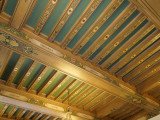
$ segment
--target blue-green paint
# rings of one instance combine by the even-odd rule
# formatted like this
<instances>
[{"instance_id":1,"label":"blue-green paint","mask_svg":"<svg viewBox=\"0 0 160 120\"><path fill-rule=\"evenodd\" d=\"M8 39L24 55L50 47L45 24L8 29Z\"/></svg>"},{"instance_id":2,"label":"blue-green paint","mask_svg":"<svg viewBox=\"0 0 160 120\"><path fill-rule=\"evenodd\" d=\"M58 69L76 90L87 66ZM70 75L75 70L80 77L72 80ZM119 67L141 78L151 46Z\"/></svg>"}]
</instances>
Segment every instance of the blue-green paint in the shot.
<instances>
[{"instance_id":1,"label":"blue-green paint","mask_svg":"<svg viewBox=\"0 0 160 120\"><path fill-rule=\"evenodd\" d=\"M8 115L8 114L11 110L13 107L14 106L9 105L7 109L5 110L4 114Z\"/></svg>"},{"instance_id":2,"label":"blue-green paint","mask_svg":"<svg viewBox=\"0 0 160 120\"><path fill-rule=\"evenodd\" d=\"M12 16L13 13L16 6L18 0L8 0L5 7L4 12L5 12L11 16Z\"/></svg>"},{"instance_id":3,"label":"blue-green paint","mask_svg":"<svg viewBox=\"0 0 160 120\"><path fill-rule=\"evenodd\" d=\"M32 12L27 22L27 26L28 25L34 28L39 19L41 15L49 0L38 0L33 11Z\"/></svg>"},{"instance_id":4,"label":"blue-green paint","mask_svg":"<svg viewBox=\"0 0 160 120\"><path fill-rule=\"evenodd\" d=\"M58 21L60 17L69 3L71 1L69 0L59 0L58 4L57 5L52 14L48 20L47 24L46 24L42 30L42 34L43 33L48 36L51 31L55 25Z\"/></svg>"},{"instance_id":5,"label":"blue-green paint","mask_svg":"<svg viewBox=\"0 0 160 120\"><path fill-rule=\"evenodd\" d=\"M146 35L138 42L131 48L122 56L111 65L108 69L109 69L113 66L121 59L126 55L129 53L137 46L143 41L157 29L155 28L152 30ZM147 49L154 44L155 43L152 44L140 53L134 58L121 68L119 71L122 69L135 59L140 55ZM117 72L118 72L118 71L117 70Z\"/></svg>"},{"instance_id":6,"label":"blue-green paint","mask_svg":"<svg viewBox=\"0 0 160 120\"><path fill-rule=\"evenodd\" d=\"M135 33L136 35L136 31L137 32L149 21L145 20L146 21L142 22L142 24L138 26L135 30L124 39L124 41L128 41ZM106 56L99 64L100 65L106 60L116 51L126 42L123 42L120 44Z\"/></svg>"},{"instance_id":7,"label":"blue-green paint","mask_svg":"<svg viewBox=\"0 0 160 120\"><path fill-rule=\"evenodd\" d=\"M27 89L32 82L37 76L40 71L41 71L44 66L45 65L43 65L39 63L38 63L28 78L23 85L23 87L26 87Z\"/></svg>"},{"instance_id":8,"label":"blue-green paint","mask_svg":"<svg viewBox=\"0 0 160 120\"><path fill-rule=\"evenodd\" d=\"M111 16L103 25L96 33L87 43L81 50L79 53L79 54L83 54L92 44L93 42L97 40L97 38L107 29L105 28L109 28L108 27L119 15L129 4L130 3L126 0L118 7L120 8L117 8L117 9Z\"/></svg>"},{"instance_id":9,"label":"blue-green paint","mask_svg":"<svg viewBox=\"0 0 160 120\"><path fill-rule=\"evenodd\" d=\"M104 47L116 37L129 23L140 13L136 10L123 24L109 37L106 42L105 41L103 45L102 43L102 46L98 49L97 50L90 58L91 61L99 52L101 52L102 49L104 49ZM122 43L122 44L126 42L128 40L125 39Z\"/></svg>"},{"instance_id":10,"label":"blue-green paint","mask_svg":"<svg viewBox=\"0 0 160 120\"><path fill-rule=\"evenodd\" d=\"M13 116L17 116L18 114L22 109L20 108L18 108L14 114L13 115Z\"/></svg>"},{"instance_id":11,"label":"blue-green paint","mask_svg":"<svg viewBox=\"0 0 160 120\"><path fill-rule=\"evenodd\" d=\"M84 11L90 2L92 0L81 0L81 1L75 10L72 14L71 16L63 27L61 31L60 31L58 35L55 39L56 41L61 42L66 35L74 24Z\"/></svg>"},{"instance_id":12,"label":"blue-green paint","mask_svg":"<svg viewBox=\"0 0 160 120\"><path fill-rule=\"evenodd\" d=\"M54 70L53 69L49 69L41 79L39 82L39 84L38 82L34 89L36 92L47 80L48 82L48 80L53 74Z\"/></svg>"},{"instance_id":13,"label":"blue-green paint","mask_svg":"<svg viewBox=\"0 0 160 120\"><path fill-rule=\"evenodd\" d=\"M76 35L73 39L69 44L68 46L69 48L73 48L74 46L80 39L91 26L97 19L109 4L111 1L112 0L103 0L102 2L98 7L87 21L85 24L81 29Z\"/></svg>"},{"instance_id":14,"label":"blue-green paint","mask_svg":"<svg viewBox=\"0 0 160 120\"><path fill-rule=\"evenodd\" d=\"M1 79L6 81L9 77L15 66L20 56L20 55L14 52L12 53L14 54L12 54L10 59L1 77Z\"/></svg>"},{"instance_id":15,"label":"blue-green paint","mask_svg":"<svg viewBox=\"0 0 160 120\"><path fill-rule=\"evenodd\" d=\"M31 59L27 58L22 65L15 78L14 77L13 83L15 84L19 83L19 82L23 77L29 68L31 64L33 61Z\"/></svg>"}]
</instances>

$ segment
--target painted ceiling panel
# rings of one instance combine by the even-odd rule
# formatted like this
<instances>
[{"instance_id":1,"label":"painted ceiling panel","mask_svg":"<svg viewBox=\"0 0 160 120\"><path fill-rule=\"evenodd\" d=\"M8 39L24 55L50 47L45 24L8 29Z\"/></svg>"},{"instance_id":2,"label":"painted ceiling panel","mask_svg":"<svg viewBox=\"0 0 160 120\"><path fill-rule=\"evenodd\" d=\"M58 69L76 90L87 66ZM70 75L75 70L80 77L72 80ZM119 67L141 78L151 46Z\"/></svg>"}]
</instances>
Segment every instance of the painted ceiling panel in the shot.
<instances>
[{"instance_id":1,"label":"painted ceiling panel","mask_svg":"<svg viewBox=\"0 0 160 120\"><path fill-rule=\"evenodd\" d=\"M133 118L138 119L137 116L142 115L157 114L160 109L158 106L160 100L159 85L160 59L159 55L160 37L159 23L154 16L156 13L145 5L145 0L58 0L37 0L33 1L25 0L7 0L2 8L0 12L0 41L0 97L6 97L11 98L31 104L62 113L66 112L68 99L68 88L70 95L69 100L73 115L84 118L97 119L129 120ZM58 119L56 117L35 111L16 106L0 102L0 117L15 119L23 118L28 119L47 120ZM23 11L19 10L24 7ZM0 1L0 6L3 5Z\"/></svg>"},{"instance_id":2,"label":"painted ceiling panel","mask_svg":"<svg viewBox=\"0 0 160 120\"><path fill-rule=\"evenodd\" d=\"M79 54L83 54L88 47L89 49L89 47L93 42L97 40L98 37L102 34L104 30L106 30L108 27L118 16L129 4L130 3L126 0L121 4L123 5L120 5L120 7L116 9L116 10L111 16L103 25L100 29L99 27L99 29L96 33L87 43L84 47L85 48L82 48L80 52L79 53Z\"/></svg>"},{"instance_id":3,"label":"painted ceiling panel","mask_svg":"<svg viewBox=\"0 0 160 120\"><path fill-rule=\"evenodd\" d=\"M27 26L28 25L34 28L36 24L37 23L39 18L40 18L40 16L42 13L49 0L44 0L46 1L40 0L38 0L36 5L33 11L32 12L32 13L29 18L27 22Z\"/></svg>"},{"instance_id":4,"label":"painted ceiling panel","mask_svg":"<svg viewBox=\"0 0 160 120\"><path fill-rule=\"evenodd\" d=\"M8 14L11 15L13 14L15 8L18 1L19 0L13 0L15 1L11 0L8 0L5 7L4 11Z\"/></svg>"},{"instance_id":5,"label":"painted ceiling panel","mask_svg":"<svg viewBox=\"0 0 160 120\"><path fill-rule=\"evenodd\" d=\"M91 26L95 21L102 13L106 7L110 4L111 1L109 0L105 1L102 1L102 2L91 16L87 21L85 24L85 26L83 26L73 39L68 45L67 47L71 48L71 50L74 46L85 33Z\"/></svg>"},{"instance_id":6,"label":"painted ceiling panel","mask_svg":"<svg viewBox=\"0 0 160 120\"><path fill-rule=\"evenodd\" d=\"M90 1L91 0L81 0L81 1L71 16L64 26L59 33L55 39L56 41L61 42L62 42L62 41L68 32L72 27L74 24L79 18L87 7L89 5Z\"/></svg>"}]
</instances>

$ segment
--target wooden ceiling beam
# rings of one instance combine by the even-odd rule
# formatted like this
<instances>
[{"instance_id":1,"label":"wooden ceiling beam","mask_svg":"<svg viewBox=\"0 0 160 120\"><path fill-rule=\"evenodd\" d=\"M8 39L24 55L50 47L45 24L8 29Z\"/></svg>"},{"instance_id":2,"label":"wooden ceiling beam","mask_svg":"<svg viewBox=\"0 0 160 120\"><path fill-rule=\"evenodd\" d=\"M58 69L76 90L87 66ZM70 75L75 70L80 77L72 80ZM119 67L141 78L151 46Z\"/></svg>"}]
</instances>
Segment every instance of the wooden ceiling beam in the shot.
<instances>
[{"instance_id":1,"label":"wooden ceiling beam","mask_svg":"<svg viewBox=\"0 0 160 120\"><path fill-rule=\"evenodd\" d=\"M2 53L2 57L1 57L1 65L2 65L2 67L0 67L0 78L2 77L2 75L12 55L13 51L9 52L6 54L6 52L4 52L4 54ZM8 51L8 50L7 50ZM2 52L2 51L1 52Z\"/></svg>"},{"instance_id":2,"label":"wooden ceiling beam","mask_svg":"<svg viewBox=\"0 0 160 120\"><path fill-rule=\"evenodd\" d=\"M9 105L10 104L5 104L0 112L0 117L2 117Z\"/></svg>"},{"instance_id":3,"label":"wooden ceiling beam","mask_svg":"<svg viewBox=\"0 0 160 120\"><path fill-rule=\"evenodd\" d=\"M131 116L124 120L137 120L142 117L147 115L148 113L146 111L142 110L143 111L138 112L135 114Z\"/></svg>"},{"instance_id":4,"label":"wooden ceiling beam","mask_svg":"<svg viewBox=\"0 0 160 120\"><path fill-rule=\"evenodd\" d=\"M20 59L19 57L18 60L14 68L9 76L8 80L6 81L6 85L11 85L18 72L23 64L25 60L25 57L21 56L20 55Z\"/></svg>"},{"instance_id":5,"label":"wooden ceiling beam","mask_svg":"<svg viewBox=\"0 0 160 120\"><path fill-rule=\"evenodd\" d=\"M96 76L96 75L92 73L87 71L87 70L80 67L78 67L70 63L61 57L59 57L45 49L41 48L33 43L29 42L31 41L24 40L18 37L12 33L7 32L5 29L1 28L1 30L2 30L8 34L10 37L10 34L14 36L18 41L16 42L21 42L31 47L32 49L32 51L27 51L27 52L28 54L25 53L26 51L21 51L5 44L4 45L2 41L1 45L2 45L9 48L14 50L19 53L22 54L27 57L31 57L31 59L38 61L41 63L42 63L47 66L49 66L53 68L61 71L66 74L71 76L76 79L78 79L93 86L103 90L119 97L129 102L138 106L146 108L151 110L159 105L158 103L154 102L148 101L142 98L135 94L136 92L134 87L130 87L132 86L126 84L121 80L110 74L90 64L85 62L84 65L86 65L94 69L101 72L107 76L107 77L106 81L104 78ZM129 99L128 100L128 96L132 96L132 98L139 99L148 104L145 105L141 104L134 104L136 103ZM116 85L111 82L109 82L111 80L119 82ZM41 41L43 39L39 37ZM109 78L111 79L108 81L107 80ZM64 54L66 53L64 49ZM32 33L28 34L31 35L31 34ZM57 48L56 46L55 49ZM70 53L69 56L71 55Z\"/></svg>"},{"instance_id":6,"label":"wooden ceiling beam","mask_svg":"<svg viewBox=\"0 0 160 120\"><path fill-rule=\"evenodd\" d=\"M133 83L133 81L132 81L135 77L140 75L141 73L145 71L149 68L149 69L153 66L158 62L159 59L160 61L160 52L157 52L157 53L152 56L153 57L148 58L145 62L138 66L133 70L126 74L123 78L123 80L127 82L130 81L130 83Z\"/></svg>"},{"instance_id":7,"label":"wooden ceiling beam","mask_svg":"<svg viewBox=\"0 0 160 120\"><path fill-rule=\"evenodd\" d=\"M17 108L16 107L12 107L12 108L8 114L8 118L12 118L13 114L16 112Z\"/></svg>"},{"instance_id":8,"label":"wooden ceiling beam","mask_svg":"<svg viewBox=\"0 0 160 120\"><path fill-rule=\"evenodd\" d=\"M15 120L13 119L4 117L0 117L0 120Z\"/></svg>"},{"instance_id":9,"label":"wooden ceiling beam","mask_svg":"<svg viewBox=\"0 0 160 120\"><path fill-rule=\"evenodd\" d=\"M49 103L49 104L61 107L65 109L67 108L67 105L63 103L54 101L54 100L46 98L47 97L44 97L30 93L29 93L25 91L20 90L12 87L1 84L0 85L0 90L7 91L12 93L17 94L21 96L26 96L28 100L26 100L28 101L20 100L28 103L29 98L30 100L31 98L33 99L44 102L45 103ZM95 114L84 110L82 109L80 109L76 107L71 106L70 108L71 110L79 112L87 115L94 116L95 116ZM11 96L10 96L11 98L13 97Z\"/></svg>"},{"instance_id":10,"label":"wooden ceiling beam","mask_svg":"<svg viewBox=\"0 0 160 120\"><path fill-rule=\"evenodd\" d=\"M126 103L122 100L120 99L116 99L114 100L109 104L102 109L98 111L97 112L97 118L102 118L106 116L111 113L112 110L117 109L124 105Z\"/></svg>"},{"instance_id":11,"label":"wooden ceiling beam","mask_svg":"<svg viewBox=\"0 0 160 120\"><path fill-rule=\"evenodd\" d=\"M18 0L15 10L11 18L11 21L10 22L11 26L17 29L21 29L28 19L37 1L38 0Z\"/></svg>"},{"instance_id":12,"label":"wooden ceiling beam","mask_svg":"<svg viewBox=\"0 0 160 120\"><path fill-rule=\"evenodd\" d=\"M157 13L158 13L158 10L156 14L156 10L154 10L153 8L152 9L149 8L144 4L145 2L142 2L143 0L136 0L136 1L135 0L128 0L137 6L137 9L144 14L146 15L149 21L152 21L156 25L157 28L160 29L160 21L157 16L159 15ZM154 12L151 12L154 11ZM156 15L157 14L157 16ZM147 1L146 1L147 2ZM155 3L155 2L154 2ZM150 6L151 7L151 6Z\"/></svg>"},{"instance_id":13,"label":"wooden ceiling beam","mask_svg":"<svg viewBox=\"0 0 160 120\"><path fill-rule=\"evenodd\" d=\"M160 71L160 62L156 63L154 65L150 67L150 69L148 69L140 74L140 75L137 76L133 79L130 82L131 84L134 84L135 86L141 83L141 82L143 82L145 79L153 75L154 74L158 71ZM160 54L159 54L159 58L160 58ZM159 52L160 53L160 52ZM143 67L144 67L144 66Z\"/></svg>"},{"instance_id":14,"label":"wooden ceiling beam","mask_svg":"<svg viewBox=\"0 0 160 120\"><path fill-rule=\"evenodd\" d=\"M20 81L17 86L17 89L22 89L23 87L23 85L28 78L29 76L32 72L38 63L36 62L32 62L28 69L26 73Z\"/></svg>"},{"instance_id":15,"label":"wooden ceiling beam","mask_svg":"<svg viewBox=\"0 0 160 120\"><path fill-rule=\"evenodd\" d=\"M146 79L141 83L137 85L138 92L139 91L142 93L144 93L152 89L159 84L160 84L159 81L160 83L160 77L159 70L158 72Z\"/></svg>"},{"instance_id":16,"label":"wooden ceiling beam","mask_svg":"<svg viewBox=\"0 0 160 120\"><path fill-rule=\"evenodd\" d=\"M138 56L132 61L121 69L117 74L119 76L124 76L125 75L136 67L141 64L147 59L153 55L160 50L160 41L158 41L155 43L143 52L142 53L140 56ZM117 63L117 68L118 66L118 64L121 66L125 65L122 63L122 64ZM110 68L113 70L116 66L113 68L114 67Z\"/></svg>"}]
</instances>

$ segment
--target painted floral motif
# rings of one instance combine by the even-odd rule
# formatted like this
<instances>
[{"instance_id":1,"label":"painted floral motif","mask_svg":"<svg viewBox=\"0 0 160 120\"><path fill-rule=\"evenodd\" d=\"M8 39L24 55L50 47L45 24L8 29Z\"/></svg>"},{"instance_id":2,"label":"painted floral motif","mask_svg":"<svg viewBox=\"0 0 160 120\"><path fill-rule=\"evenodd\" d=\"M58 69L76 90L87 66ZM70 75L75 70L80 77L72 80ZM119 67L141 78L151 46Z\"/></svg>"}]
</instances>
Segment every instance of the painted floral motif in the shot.
<instances>
[{"instance_id":1,"label":"painted floral motif","mask_svg":"<svg viewBox=\"0 0 160 120\"><path fill-rule=\"evenodd\" d=\"M31 98L31 100L30 98L28 102L32 104L36 104L37 105L45 107L43 106L45 106L43 101L36 100L33 98Z\"/></svg>"},{"instance_id":2,"label":"painted floral motif","mask_svg":"<svg viewBox=\"0 0 160 120\"><path fill-rule=\"evenodd\" d=\"M33 54L37 55L37 53L35 53L32 47L27 45L28 44L25 44L16 40L10 36L6 34L1 31L0 32L0 44L3 44L9 47L13 48L22 52L26 54Z\"/></svg>"},{"instance_id":3,"label":"painted floral motif","mask_svg":"<svg viewBox=\"0 0 160 120\"><path fill-rule=\"evenodd\" d=\"M15 29L10 27L6 24L4 23L0 23L0 28L1 28L19 37L24 39L25 40L29 40L29 37L25 34L21 32L19 32Z\"/></svg>"},{"instance_id":4,"label":"painted floral motif","mask_svg":"<svg viewBox=\"0 0 160 120\"><path fill-rule=\"evenodd\" d=\"M73 58L71 58L68 56L64 55L64 59L69 62L77 66L82 68L82 64L80 62Z\"/></svg>"},{"instance_id":5,"label":"painted floral motif","mask_svg":"<svg viewBox=\"0 0 160 120\"><path fill-rule=\"evenodd\" d=\"M120 87L119 83L116 82L118 81L112 80L111 79L107 77L104 79L111 83L115 85Z\"/></svg>"},{"instance_id":6,"label":"painted floral motif","mask_svg":"<svg viewBox=\"0 0 160 120\"><path fill-rule=\"evenodd\" d=\"M127 96L125 97L134 103L142 105L146 105L146 103L139 98L138 98L131 96Z\"/></svg>"}]
</instances>

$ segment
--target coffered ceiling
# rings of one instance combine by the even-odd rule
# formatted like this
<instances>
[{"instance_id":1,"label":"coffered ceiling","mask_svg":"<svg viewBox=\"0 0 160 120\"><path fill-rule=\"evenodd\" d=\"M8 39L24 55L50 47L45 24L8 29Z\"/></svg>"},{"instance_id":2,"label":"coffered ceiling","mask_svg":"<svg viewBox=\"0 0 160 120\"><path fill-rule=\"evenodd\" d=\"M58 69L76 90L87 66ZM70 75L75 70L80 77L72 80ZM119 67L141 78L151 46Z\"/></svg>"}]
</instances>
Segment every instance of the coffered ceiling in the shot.
<instances>
[{"instance_id":1,"label":"coffered ceiling","mask_svg":"<svg viewBox=\"0 0 160 120\"><path fill-rule=\"evenodd\" d=\"M89 119L102 120L136 120L142 117L149 118L159 114L160 108L160 79L160 16L159 0L69 0L0 0L1 9L0 18L0 115L1 119L22 119L45 120L56 120L64 118L67 107L67 90L70 89L70 103L73 120L85 120Z\"/></svg>"}]
</instances>

